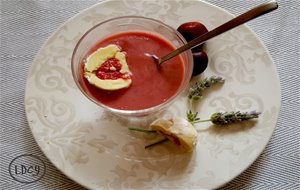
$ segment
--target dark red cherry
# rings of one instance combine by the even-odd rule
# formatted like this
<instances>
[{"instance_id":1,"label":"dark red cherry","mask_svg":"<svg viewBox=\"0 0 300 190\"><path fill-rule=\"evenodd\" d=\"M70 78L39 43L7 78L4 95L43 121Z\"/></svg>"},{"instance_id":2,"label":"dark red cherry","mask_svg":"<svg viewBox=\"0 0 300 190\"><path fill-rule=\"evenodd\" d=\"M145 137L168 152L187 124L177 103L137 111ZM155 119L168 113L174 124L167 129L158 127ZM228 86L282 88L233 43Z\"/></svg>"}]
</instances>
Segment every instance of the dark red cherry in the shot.
<instances>
[{"instance_id":1,"label":"dark red cherry","mask_svg":"<svg viewBox=\"0 0 300 190\"><path fill-rule=\"evenodd\" d=\"M182 34L182 35L188 42L203 34L208 32L208 31L204 24L203 24L199 22L187 22L182 24L177 28L177 30L178 32Z\"/></svg>"},{"instance_id":2,"label":"dark red cherry","mask_svg":"<svg viewBox=\"0 0 300 190\"><path fill-rule=\"evenodd\" d=\"M208 32L208 31L204 24L203 24L199 22L188 22L181 24L177 29L177 30L186 40L188 42ZM195 76L201 74L207 68L208 64L208 57L206 53L202 50L202 45L200 45L193 48L192 49L193 56L194 62L193 76Z\"/></svg>"},{"instance_id":3,"label":"dark red cherry","mask_svg":"<svg viewBox=\"0 0 300 190\"><path fill-rule=\"evenodd\" d=\"M193 61L194 63L193 74L191 75L195 76L201 74L203 72L204 72L208 65L208 58L207 54L203 51L198 51L200 52L193 52Z\"/></svg>"}]
</instances>

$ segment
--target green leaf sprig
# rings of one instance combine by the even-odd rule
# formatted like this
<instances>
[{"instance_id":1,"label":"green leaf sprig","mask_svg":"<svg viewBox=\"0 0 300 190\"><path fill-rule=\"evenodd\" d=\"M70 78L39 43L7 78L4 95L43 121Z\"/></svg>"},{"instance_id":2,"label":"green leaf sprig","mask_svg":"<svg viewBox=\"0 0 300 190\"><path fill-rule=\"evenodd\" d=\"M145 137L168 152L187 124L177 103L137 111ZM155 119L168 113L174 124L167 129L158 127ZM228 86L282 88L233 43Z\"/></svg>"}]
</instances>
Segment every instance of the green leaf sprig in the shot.
<instances>
[{"instance_id":1,"label":"green leaf sprig","mask_svg":"<svg viewBox=\"0 0 300 190\"><path fill-rule=\"evenodd\" d=\"M193 123L199 121L200 119L198 116L198 112L195 112L195 113L190 110L189 111L188 113L187 111L187 120L191 123Z\"/></svg>"}]
</instances>

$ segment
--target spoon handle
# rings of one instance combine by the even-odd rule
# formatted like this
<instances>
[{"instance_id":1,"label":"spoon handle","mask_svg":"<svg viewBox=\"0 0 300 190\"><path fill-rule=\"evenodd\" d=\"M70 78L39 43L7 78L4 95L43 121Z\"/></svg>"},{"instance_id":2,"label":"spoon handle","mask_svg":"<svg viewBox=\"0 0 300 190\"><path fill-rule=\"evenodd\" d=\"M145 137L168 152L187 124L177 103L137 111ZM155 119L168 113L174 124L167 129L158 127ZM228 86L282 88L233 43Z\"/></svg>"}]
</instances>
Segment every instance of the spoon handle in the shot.
<instances>
[{"instance_id":1,"label":"spoon handle","mask_svg":"<svg viewBox=\"0 0 300 190\"><path fill-rule=\"evenodd\" d=\"M212 30L198 37L177 49L161 58L160 59L159 64L160 64L165 61L170 59L175 56L187 50L192 48L197 45L199 45L212 38L216 36L229 30L233 29L233 28L262 15L272 11L278 8L278 5L276 1L270 1L270 2L259 5L244 13L236 17L231 20Z\"/></svg>"}]
</instances>

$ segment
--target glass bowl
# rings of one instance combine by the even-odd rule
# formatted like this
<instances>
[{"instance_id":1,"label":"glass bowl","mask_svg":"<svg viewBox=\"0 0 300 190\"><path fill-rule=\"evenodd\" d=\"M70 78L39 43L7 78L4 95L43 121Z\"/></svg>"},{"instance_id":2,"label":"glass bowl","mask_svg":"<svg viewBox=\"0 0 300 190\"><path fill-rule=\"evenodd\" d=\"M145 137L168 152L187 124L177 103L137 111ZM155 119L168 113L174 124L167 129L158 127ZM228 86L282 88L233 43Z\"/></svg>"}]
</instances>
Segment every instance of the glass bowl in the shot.
<instances>
[{"instance_id":1,"label":"glass bowl","mask_svg":"<svg viewBox=\"0 0 300 190\"><path fill-rule=\"evenodd\" d=\"M78 42L73 52L71 62L71 66L73 78L80 91L90 100L105 110L114 114L121 116L131 116L135 117L146 116L165 110L169 105L175 101L178 97L187 87L192 75L193 67L193 58L190 50L184 52L180 54L183 61L184 69L184 76L180 86L175 94L160 104L149 108L136 110L126 110L113 108L102 103L94 97L88 91L83 80L82 73L82 60L92 47L93 47L102 40L115 34L125 32L140 31L156 35L168 42L177 48L185 44L186 42L182 35L173 28L157 20L149 18L137 16L126 16L124 17L118 17L107 20L94 26L85 33Z\"/></svg>"}]
</instances>

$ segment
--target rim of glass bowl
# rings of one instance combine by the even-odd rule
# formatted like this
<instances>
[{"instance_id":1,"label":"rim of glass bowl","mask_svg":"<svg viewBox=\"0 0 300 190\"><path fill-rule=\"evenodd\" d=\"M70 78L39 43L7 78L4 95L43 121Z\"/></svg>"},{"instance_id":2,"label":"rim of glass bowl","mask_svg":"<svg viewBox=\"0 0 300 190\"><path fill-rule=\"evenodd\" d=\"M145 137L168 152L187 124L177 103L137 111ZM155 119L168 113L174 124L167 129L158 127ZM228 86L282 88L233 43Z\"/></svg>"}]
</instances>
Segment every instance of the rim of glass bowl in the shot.
<instances>
[{"instance_id":1,"label":"rim of glass bowl","mask_svg":"<svg viewBox=\"0 0 300 190\"><path fill-rule=\"evenodd\" d=\"M127 116L144 116L149 115L153 113L158 112L165 108L175 100L187 87L190 80L188 80L192 77L193 65L193 59L192 55L191 50L188 50L183 53L187 53L187 58L189 61L191 65L190 64L190 69L187 74L188 74L189 79L185 81L177 92L167 100L164 102L156 106L144 109L136 110L125 110L113 108L106 105L102 103L97 101L87 94L84 89L80 85L76 75L75 70L79 69L79 68L74 62L74 58L77 51L81 43L86 36L92 31L99 26L112 21L122 19L142 19L157 23L158 24L162 25L166 28L174 33L180 39L183 44L187 43L187 42L183 36L175 29L168 25L158 20L151 18L140 16L122 16L118 17L115 17L104 21L97 24L84 33L77 43L73 51L71 61L71 67L73 79L80 90L86 97L97 105L109 111L118 115Z\"/></svg>"}]
</instances>

